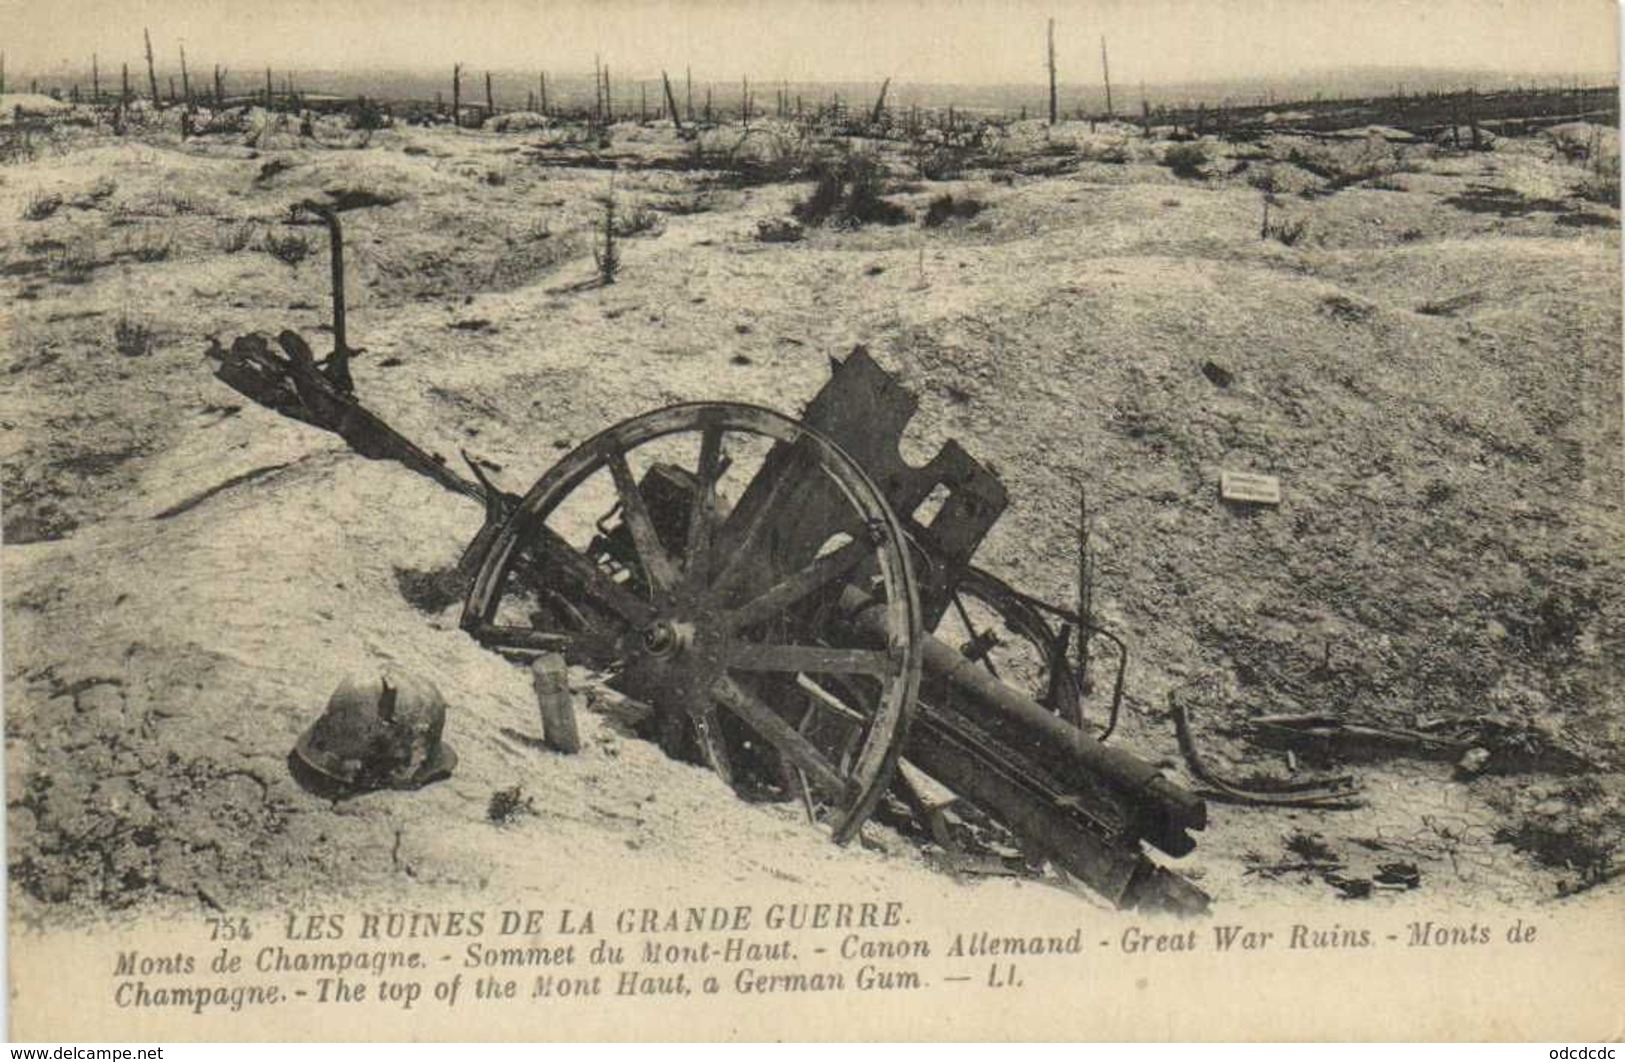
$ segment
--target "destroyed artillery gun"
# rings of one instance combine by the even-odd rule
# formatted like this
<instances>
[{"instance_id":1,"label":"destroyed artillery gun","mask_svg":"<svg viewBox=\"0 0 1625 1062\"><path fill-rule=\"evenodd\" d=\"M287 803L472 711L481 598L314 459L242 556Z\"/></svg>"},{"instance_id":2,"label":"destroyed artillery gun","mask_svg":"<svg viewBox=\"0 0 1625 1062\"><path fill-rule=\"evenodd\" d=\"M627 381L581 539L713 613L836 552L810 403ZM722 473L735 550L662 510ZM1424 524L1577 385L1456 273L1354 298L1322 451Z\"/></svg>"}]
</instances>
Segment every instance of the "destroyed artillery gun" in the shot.
<instances>
[{"instance_id":1,"label":"destroyed artillery gun","mask_svg":"<svg viewBox=\"0 0 1625 1062\"><path fill-rule=\"evenodd\" d=\"M1146 847L1183 857L1206 822L1205 803L1143 760L1084 731L1079 701L1083 676L1068 665L1068 630L1089 631L1088 616L1031 598L970 562L1008 502L998 477L953 441L921 468L905 463L897 447L918 401L859 348L840 363L799 421L760 406L703 401L660 408L611 426L572 450L520 497L496 488L471 458L472 482L395 432L354 398L343 331L342 264L335 252L335 351L320 365L298 333L283 331L275 349L260 335L241 336L221 356L218 377L261 405L336 432L366 457L394 459L485 505L485 522L459 562L469 586L460 624L484 646L520 658L550 651L608 675L612 688L649 707L653 734L668 754L705 763L743 794L798 799L829 823L837 843L850 842L895 782L923 820L944 786L1018 837L1024 852L1051 861L1121 908L1205 911L1207 895L1151 858ZM973 630L966 599L1024 641L1043 666L1032 695L1002 681L992 660L993 632ZM974 634L962 650L933 634L953 609ZM1126 650L1120 649L1111 718L1120 703Z\"/></svg>"}]
</instances>

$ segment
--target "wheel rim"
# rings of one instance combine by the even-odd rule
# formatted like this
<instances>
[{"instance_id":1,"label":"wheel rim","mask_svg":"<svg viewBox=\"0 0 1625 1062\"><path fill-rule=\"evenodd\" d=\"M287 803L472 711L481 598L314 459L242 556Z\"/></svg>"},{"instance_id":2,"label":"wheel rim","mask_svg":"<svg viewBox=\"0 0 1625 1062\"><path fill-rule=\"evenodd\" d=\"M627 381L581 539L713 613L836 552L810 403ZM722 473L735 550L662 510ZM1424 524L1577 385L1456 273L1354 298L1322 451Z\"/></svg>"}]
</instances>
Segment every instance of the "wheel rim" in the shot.
<instances>
[{"instance_id":1,"label":"wheel rim","mask_svg":"<svg viewBox=\"0 0 1625 1062\"><path fill-rule=\"evenodd\" d=\"M735 761L762 742L772 749L787 786L823 798L838 842L854 837L888 784L918 690L921 646L917 593L902 530L882 495L854 460L826 437L770 409L734 403L693 403L661 409L614 425L576 448L536 482L491 545L464 606L463 626L491 648L532 647L550 635L563 635L576 658L614 671L617 686L658 710L668 751L676 751L685 724L704 760L736 786ZM600 535L583 545L578 511L572 543L566 509L595 492L618 505L619 526L596 522ZM689 504L659 508L639 485L638 466L678 468ZM771 447L735 508L724 513L724 478L738 470L740 484L750 467L730 455ZM857 607L882 610L885 644L859 639L841 618ZM676 443L687 445L693 465L649 463ZM811 496L826 503L805 514L795 501Z\"/></svg>"}]
</instances>

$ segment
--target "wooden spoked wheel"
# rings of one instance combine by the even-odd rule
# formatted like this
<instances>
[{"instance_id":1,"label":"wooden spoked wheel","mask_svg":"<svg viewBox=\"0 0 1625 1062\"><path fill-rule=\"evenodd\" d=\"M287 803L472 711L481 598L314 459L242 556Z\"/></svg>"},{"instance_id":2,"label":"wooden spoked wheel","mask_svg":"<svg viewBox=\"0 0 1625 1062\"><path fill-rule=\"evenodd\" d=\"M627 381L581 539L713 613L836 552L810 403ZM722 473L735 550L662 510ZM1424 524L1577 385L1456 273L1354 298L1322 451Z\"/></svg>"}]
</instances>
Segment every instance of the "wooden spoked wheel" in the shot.
<instances>
[{"instance_id":1,"label":"wooden spoked wheel","mask_svg":"<svg viewBox=\"0 0 1625 1062\"><path fill-rule=\"evenodd\" d=\"M882 495L856 462L818 432L768 409L729 402L670 406L617 424L577 447L531 487L490 547L464 606L463 627L493 649L563 644L572 659L611 673L614 686L657 709L668 752L689 740L715 771L737 786L766 759L784 786L824 805L838 842L854 837L889 783L918 688L922 647L917 593L902 530ZM883 618L884 639L858 633L853 615L874 610Z\"/></svg>"}]
</instances>

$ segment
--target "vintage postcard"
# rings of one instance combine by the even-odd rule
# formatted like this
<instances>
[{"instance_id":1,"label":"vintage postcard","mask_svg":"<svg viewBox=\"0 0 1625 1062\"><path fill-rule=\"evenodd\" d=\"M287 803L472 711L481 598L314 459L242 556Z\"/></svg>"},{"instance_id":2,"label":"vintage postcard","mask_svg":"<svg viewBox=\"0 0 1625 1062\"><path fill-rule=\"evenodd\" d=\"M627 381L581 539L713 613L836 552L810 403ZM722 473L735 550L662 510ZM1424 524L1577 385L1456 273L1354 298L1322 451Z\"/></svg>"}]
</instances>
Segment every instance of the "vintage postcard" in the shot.
<instances>
[{"instance_id":1,"label":"vintage postcard","mask_svg":"<svg viewBox=\"0 0 1625 1062\"><path fill-rule=\"evenodd\" d=\"M365 0L5 6L0 22L0 390L9 1036L22 1041L748 1039L1615 1040L1625 979L1625 542L1617 7L1595 0L1006 2Z\"/></svg>"}]
</instances>

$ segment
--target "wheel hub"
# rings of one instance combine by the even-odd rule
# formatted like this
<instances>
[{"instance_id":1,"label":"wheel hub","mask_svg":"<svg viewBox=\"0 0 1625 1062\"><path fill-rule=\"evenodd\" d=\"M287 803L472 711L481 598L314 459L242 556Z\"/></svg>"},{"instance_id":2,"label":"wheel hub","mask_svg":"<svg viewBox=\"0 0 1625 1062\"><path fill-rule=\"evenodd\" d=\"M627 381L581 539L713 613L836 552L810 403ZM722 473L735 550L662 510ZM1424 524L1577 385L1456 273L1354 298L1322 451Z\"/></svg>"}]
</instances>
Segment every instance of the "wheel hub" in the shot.
<instances>
[{"instance_id":1,"label":"wheel hub","mask_svg":"<svg viewBox=\"0 0 1625 1062\"><path fill-rule=\"evenodd\" d=\"M665 619L660 619L645 628L640 634L642 647L649 655L660 658L668 658L682 653L692 646L694 639L694 626L688 622Z\"/></svg>"}]
</instances>

